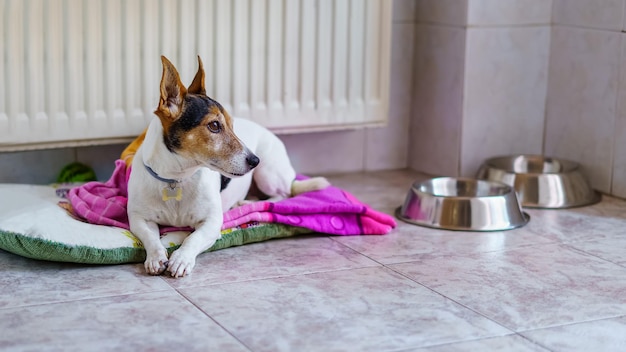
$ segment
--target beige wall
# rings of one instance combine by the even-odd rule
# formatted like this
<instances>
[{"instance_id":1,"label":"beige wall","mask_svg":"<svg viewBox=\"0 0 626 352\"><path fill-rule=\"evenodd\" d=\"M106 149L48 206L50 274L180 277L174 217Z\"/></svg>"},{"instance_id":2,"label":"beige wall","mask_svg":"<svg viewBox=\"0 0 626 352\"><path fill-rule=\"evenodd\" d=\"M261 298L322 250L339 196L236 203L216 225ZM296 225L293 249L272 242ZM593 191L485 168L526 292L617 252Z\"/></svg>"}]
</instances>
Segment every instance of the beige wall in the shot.
<instances>
[{"instance_id":1,"label":"beige wall","mask_svg":"<svg viewBox=\"0 0 626 352\"><path fill-rule=\"evenodd\" d=\"M624 15L625 0L554 0L554 22L552 37L548 99L546 112L545 153L578 161L583 165L595 188L622 197L626 197L626 104L626 63L624 53L626 34L621 32L626 26Z\"/></svg>"},{"instance_id":2,"label":"beige wall","mask_svg":"<svg viewBox=\"0 0 626 352\"><path fill-rule=\"evenodd\" d=\"M570 159L580 163L596 190L626 198L626 0L416 0L415 88L408 163L411 168L437 175L473 176L483 159L496 155L535 153Z\"/></svg>"},{"instance_id":3,"label":"beige wall","mask_svg":"<svg viewBox=\"0 0 626 352\"><path fill-rule=\"evenodd\" d=\"M412 168L436 175L459 176L473 176L483 160L491 156L518 153L542 153L542 146L550 44L551 0L418 0L415 63L415 88L409 164Z\"/></svg>"}]
</instances>

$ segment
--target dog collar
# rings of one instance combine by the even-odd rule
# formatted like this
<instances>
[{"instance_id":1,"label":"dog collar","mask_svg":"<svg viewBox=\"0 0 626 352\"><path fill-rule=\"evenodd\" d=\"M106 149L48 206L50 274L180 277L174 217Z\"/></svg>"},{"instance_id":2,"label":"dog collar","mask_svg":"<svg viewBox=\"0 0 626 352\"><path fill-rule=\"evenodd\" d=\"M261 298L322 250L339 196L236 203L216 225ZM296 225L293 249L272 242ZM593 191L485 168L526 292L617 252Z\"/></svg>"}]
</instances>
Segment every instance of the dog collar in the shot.
<instances>
[{"instance_id":1,"label":"dog collar","mask_svg":"<svg viewBox=\"0 0 626 352\"><path fill-rule=\"evenodd\" d=\"M144 166L146 169L150 174L152 176L156 179L160 181L164 182L170 185L170 187L173 183L175 185L181 182L181 180L171 179L164 178L160 176L150 167L144 163Z\"/></svg>"},{"instance_id":2,"label":"dog collar","mask_svg":"<svg viewBox=\"0 0 626 352\"><path fill-rule=\"evenodd\" d=\"M182 182L181 180L171 179L164 178L158 175L154 170L144 163L145 168L151 176L160 181L168 184L168 186L162 189L162 198L164 202L170 199L174 199L178 201L182 200L182 188L180 184Z\"/></svg>"}]
</instances>

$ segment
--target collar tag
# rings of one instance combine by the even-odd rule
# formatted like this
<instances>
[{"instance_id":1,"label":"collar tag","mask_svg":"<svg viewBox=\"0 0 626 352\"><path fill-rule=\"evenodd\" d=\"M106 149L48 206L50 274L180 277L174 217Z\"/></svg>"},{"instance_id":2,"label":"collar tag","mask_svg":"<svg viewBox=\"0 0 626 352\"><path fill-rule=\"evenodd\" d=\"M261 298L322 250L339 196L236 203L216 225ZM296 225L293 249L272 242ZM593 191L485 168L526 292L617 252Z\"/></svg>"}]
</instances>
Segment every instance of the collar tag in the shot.
<instances>
[{"instance_id":1,"label":"collar tag","mask_svg":"<svg viewBox=\"0 0 626 352\"><path fill-rule=\"evenodd\" d=\"M162 200L167 201L174 198L177 202L182 200L182 191L181 180L169 179L160 177L154 170L144 163L145 168L151 176L160 181L167 183L167 186L162 189Z\"/></svg>"},{"instance_id":2,"label":"collar tag","mask_svg":"<svg viewBox=\"0 0 626 352\"><path fill-rule=\"evenodd\" d=\"M181 201L182 199L182 186L179 185L175 183L172 183L162 189L162 199L163 201L167 201L171 199L175 199L177 201Z\"/></svg>"}]
</instances>

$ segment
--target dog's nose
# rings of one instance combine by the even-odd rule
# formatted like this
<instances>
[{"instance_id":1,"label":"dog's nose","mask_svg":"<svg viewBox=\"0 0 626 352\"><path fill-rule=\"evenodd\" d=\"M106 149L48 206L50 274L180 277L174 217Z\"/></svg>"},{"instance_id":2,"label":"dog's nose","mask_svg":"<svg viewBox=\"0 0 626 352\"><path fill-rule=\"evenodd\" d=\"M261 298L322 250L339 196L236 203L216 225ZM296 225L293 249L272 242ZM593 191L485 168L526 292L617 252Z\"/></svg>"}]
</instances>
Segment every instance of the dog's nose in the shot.
<instances>
[{"instance_id":1,"label":"dog's nose","mask_svg":"<svg viewBox=\"0 0 626 352\"><path fill-rule=\"evenodd\" d=\"M259 164L260 160L257 156L253 154L249 154L246 159L247 164L252 168L256 167Z\"/></svg>"}]
</instances>

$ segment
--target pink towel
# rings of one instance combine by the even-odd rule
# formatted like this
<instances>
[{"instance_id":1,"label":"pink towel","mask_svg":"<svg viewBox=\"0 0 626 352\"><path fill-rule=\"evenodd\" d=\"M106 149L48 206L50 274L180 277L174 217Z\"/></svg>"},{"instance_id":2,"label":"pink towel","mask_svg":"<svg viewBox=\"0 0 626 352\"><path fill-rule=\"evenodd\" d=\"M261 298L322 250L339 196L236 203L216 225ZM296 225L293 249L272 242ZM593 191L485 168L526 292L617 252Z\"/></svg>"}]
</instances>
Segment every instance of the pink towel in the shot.
<instances>
[{"instance_id":1,"label":"pink towel","mask_svg":"<svg viewBox=\"0 0 626 352\"><path fill-rule=\"evenodd\" d=\"M113 226L129 229L129 223L127 213L127 194L128 177L124 161L118 159L115 163L116 167L111 177L107 182L103 183L95 181L87 183L81 186L73 188L68 192L68 198L72 206L74 213L88 222L94 224Z\"/></svg>"},{"instance_id":2,"label":"pink towel","mask_svg":"<svg viewBox=\"0 0 626 352\"><path fill-rule=\"evenodd\" d=\"M224 223L222 229L234 228L252 222L278 223L307 228L316 232L338 235L363 235L386 234L396 227L395 219L389 215L377 211L362 203L346 191L331 186L323 190L306 193L276 202L263 201L251 203L232 209L224 213ZM71 189L67 195L75 213L89 223L119 227L129 229L128 219L126 210L128 175L124 161L117 159L115 169L110 179L105 183L93 182ZM161 233L177 230L192 230L188 228L161 227Z\"/></svg>"}]
</instances>

